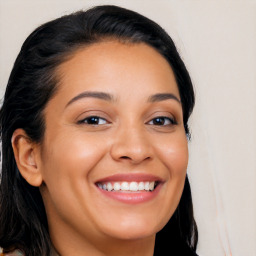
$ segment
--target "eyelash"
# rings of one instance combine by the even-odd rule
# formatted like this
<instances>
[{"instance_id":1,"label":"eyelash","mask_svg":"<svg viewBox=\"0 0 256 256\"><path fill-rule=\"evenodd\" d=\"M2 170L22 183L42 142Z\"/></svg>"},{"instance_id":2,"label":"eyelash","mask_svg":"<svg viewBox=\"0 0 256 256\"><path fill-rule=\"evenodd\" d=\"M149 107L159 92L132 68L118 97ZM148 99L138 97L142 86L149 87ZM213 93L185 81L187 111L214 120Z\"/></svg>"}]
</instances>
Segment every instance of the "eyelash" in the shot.
<instances>
[{"instance_id":1,"label":"eyelash","mask_svg":"<svg viewBox=\"0 0 256 256\"><path fill-rule=\"evenodd\" d=\"M101 123L102 124L98 123L90 123L92 124L88 123L91 122L89 121L96 122L100 120L102 120L106 123L103 124L107 124L108 122L106 119L98 116L90 116L86 118L79 121L78 123L80 124L95 125L104 125Z\"/></svg>"},{"instance_id":2,"label":"eyelash","mask_svg":"<svg viewBox=\"0 0 256 256\"><path fill-rule=\"evenodd\" d=\"M177 123L175 120L175 119L169 117L163 116L159 116L150 120L150 121L146 123L150 125L163 126L167 126L176 125ZM79 121L79 124L95 125L103 125L109 123L106 119L98 116L90 116L84 119ZM100 123L103 122L99 120L103 120L104 123ZM168 124L164 124L167 122L168 122ZM93 123L90 123L91 122Z\"/></svg>"},{"instance_id":3,"label":"eyelash","mask_svg":"<svg viewBox=\"0 0 256 256\"><path fill-rule=\"evenodd\" d=\"M168 126L175 125L178 123L175 120L175 119L169 117L163 116L159 116L157 117L156 117L149 121L148 124L152 125L161 126ZM164 124L163 125L163 121L165 123L167 120L168 124ZM158 124L156 123L154 123L154 121L158 122Z\"/></svg>"}]
</instances>

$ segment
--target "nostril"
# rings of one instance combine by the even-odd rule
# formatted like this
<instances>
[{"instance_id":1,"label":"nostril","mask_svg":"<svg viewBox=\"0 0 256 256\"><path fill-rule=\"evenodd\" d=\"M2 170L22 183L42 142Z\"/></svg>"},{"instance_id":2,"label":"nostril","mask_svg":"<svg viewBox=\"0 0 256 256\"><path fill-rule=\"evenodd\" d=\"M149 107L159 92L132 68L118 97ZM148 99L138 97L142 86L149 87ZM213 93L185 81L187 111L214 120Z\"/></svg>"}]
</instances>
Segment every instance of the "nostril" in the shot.
<instances>
[{"instance_id":1,"label":"nostril","mask_svg":"<svg viewBox=\"0 0 256 256\"><path fill-rule=\"evenodd\" d=\"M120 158L125 159L129 159L131 158L127 156L123 156Z\"/></svg>"},{"instance_id":2,"label":"nostril","mask_svg":"<svg viewBox=\"0 0 256 256\"><path fill-rule=\"evenodd\" d=\"M146 160L150 160L151 158L152 157L147 157L144 159L136 159L132 157L126 156L122 156L118 159L129 160L131 160L133 162L140 162L144 160L145 161Z\"/></svg>"}]
</instances>

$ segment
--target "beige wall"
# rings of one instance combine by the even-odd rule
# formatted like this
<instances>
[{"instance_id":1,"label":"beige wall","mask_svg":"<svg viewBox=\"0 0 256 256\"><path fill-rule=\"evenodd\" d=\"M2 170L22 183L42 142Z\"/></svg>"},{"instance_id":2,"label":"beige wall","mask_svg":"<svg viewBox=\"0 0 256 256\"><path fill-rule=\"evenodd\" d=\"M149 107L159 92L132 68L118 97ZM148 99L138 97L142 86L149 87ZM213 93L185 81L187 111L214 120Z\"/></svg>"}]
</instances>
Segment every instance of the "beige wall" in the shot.
<instances>
[{"instance_id":1,"label":"beige wall","mask_svg":"<svg viewBox=\"0 0 256 256\"><path fill-rule=\"evenodd\" d=\"M199 230L199 239L198 254L206 256L231 255L238 256L246 255L256 256L256 151L256 55L256 1L224 1L189 0L185 1L157 0L121 0L103 1L69 0L0 0L0 95L3 95L4 89L15 58L23 41L35 27L48 20L75 10L99 4L116 4L133 9L153 19L162 25L174 39L181 54L190 71L196 90L196 107L190 122L193 135L190 144L190 156L189 173L192 189L196 218Z\"/></svg>"}]
</instances>

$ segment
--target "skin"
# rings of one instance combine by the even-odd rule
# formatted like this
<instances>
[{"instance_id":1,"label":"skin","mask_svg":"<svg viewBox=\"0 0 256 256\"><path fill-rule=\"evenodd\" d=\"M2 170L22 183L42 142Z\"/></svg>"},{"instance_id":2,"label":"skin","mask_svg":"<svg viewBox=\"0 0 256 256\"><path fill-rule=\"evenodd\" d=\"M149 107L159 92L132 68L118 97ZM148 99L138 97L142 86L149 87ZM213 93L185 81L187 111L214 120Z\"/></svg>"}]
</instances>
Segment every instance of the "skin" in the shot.
<instances>
[{"instance_id":1,"label":"skin","mask_svg":"<svg viewBox=\"0 0 256 256\"><path fill-rule=\"evenodd\" d=\"M16 130L13 136L13 147L17 163L22 175L31 185L40 187L48 218L50 235L54 246L61 255L96 255L153 255L155 235L168 221L177 207L184 186L188 157L187 140L183 125L183 115L178 88L170 65L156 50L144 44L125 44L114 41L108 41L95 44L79 50L67 61L58 67L57 74L60 78L58 91L48 103L44 112L46 127L43 142L39 145L30 141L21 129ZM101 193L94 183L99 180L120 173L125 174L134 173L155 175L162 180L161 187L158 193L153 199L143 203L129 204L107 197ZM79 94L92 91L111 94L111 100L101 99L93 97L82 97L72 101ZM148 101L151 96L160 93L170 93L179 100L171 98ZM88 116L97 116L101 118L99 124L93 125L86 123ZM163 124L155 124L156 118L164 115ZM176 122L170 122L169 118Z\"/></svg>"}]
</instances>

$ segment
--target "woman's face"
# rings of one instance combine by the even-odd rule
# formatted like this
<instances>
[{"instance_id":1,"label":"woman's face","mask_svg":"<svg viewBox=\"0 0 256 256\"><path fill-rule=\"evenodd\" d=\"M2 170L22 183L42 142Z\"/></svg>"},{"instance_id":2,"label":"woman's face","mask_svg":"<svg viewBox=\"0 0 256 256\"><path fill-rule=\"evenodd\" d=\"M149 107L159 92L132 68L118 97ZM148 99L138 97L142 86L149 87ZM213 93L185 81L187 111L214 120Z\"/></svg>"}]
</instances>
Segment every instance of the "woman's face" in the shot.
<instances>
[{"instance_id":1,"label":"woman's face","mask_svg":"<svg viewBox=\"0 0 256 256\"><path fill-rule=\"evenodd\" d=\"M61 65L57 71L60 80L59 89L46 107L45 112L46 129L41 151L40 169L44 183L40 188L46 208L51 236L56 240L69 236L93 242L106 238L130 240L152 237L165 225L175 210L182 194L185 178L188 158L187 141L183 125L183 117L178 88L170 65L156 50L144 44L125 44L112 41L99 43L77 51L72 58Z\"/></svg>"}]
</instances>

